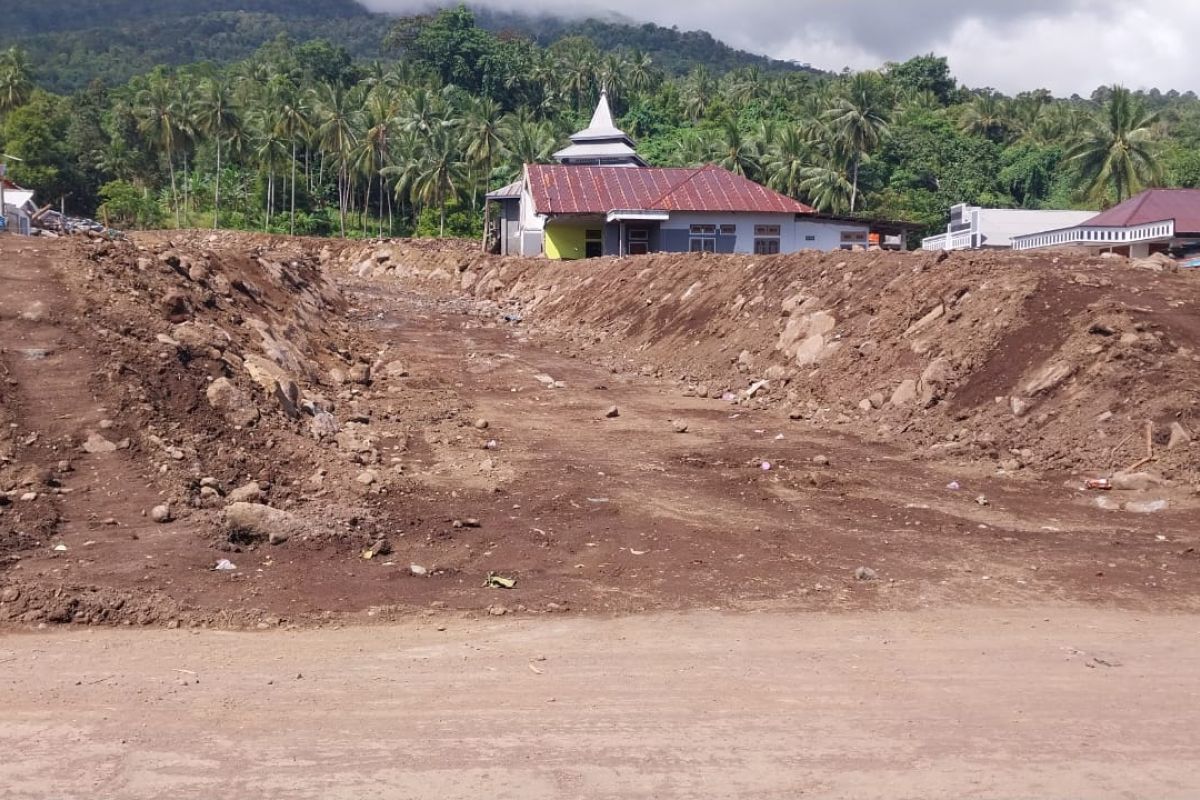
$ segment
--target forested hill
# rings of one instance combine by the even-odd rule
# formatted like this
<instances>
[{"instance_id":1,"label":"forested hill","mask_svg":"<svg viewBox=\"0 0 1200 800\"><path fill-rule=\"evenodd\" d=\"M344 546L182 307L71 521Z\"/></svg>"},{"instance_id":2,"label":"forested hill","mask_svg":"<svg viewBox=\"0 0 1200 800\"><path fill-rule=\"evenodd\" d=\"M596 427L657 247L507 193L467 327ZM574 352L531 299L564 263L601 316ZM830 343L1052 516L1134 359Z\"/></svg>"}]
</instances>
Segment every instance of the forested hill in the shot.
<instances>
[{"instance_id":1,"label":"forested hill","mask_svg":"<svg viewBox=\"0 0 1200 800\"><path fill-rule=\"evenodd\" d=\"M78 90L96 78L115 86L158 65L178 66L207 60L222 65L244 60L267 42L284 33L298 43L323 38L361 60L384 56L383 41L394 19L370 12L353 0L171 0L44 0L22 6L22 11L0 24L0 48L19 43L28 53L39 85L57 92ZM585 35L605 51L619 47L644 51L661 69L680 75L701 64L717 75L746 66L771 71L798 70L798 66L737 50L705 33L609 20L570 21L553 17L477 11L479 26L493 31L513 33L545 47L568 36Z\"/></svg>"}]
</instances>

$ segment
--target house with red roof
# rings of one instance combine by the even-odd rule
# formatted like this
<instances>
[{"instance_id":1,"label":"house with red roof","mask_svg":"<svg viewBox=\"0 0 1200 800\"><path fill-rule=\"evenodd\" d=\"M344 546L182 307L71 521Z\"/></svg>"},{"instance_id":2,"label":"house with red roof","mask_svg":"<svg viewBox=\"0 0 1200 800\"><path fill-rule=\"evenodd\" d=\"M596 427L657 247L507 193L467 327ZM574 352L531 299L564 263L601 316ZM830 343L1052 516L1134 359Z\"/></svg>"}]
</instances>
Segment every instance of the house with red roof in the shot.
<instances>
[{"instance_id":1,"label":"house with red roof","mask_svg":"<svg viewBox=\"0 0 1200 800\"><path fill-rule=\"evenodd\" d=\"M1143 258L1155 253L1192 254L1200 250L1200 189L1149 189L1101 213L1072 226L1031 233L1013 238L1012 245L1014 250L1029 250L1063 247L1084 247L1095 253L1111 252L1134 258Z\"/></svg>"},{"instance_id":2,"label":"house with red roof","mask_svg":"<svg viewBox=\"0 0 1200 800\"><path fill-rule=\"evenodd\" d=\"M807 205L712 164L694 168L652 168L637 154L633 140L614 125L606 94L602 93L589 127L571 136L571 145L555 154L556 164L526 164L521 180L488 195L489 208L496 208L485 233L493 253L569 260L605 256L634 256L658 252L737 253L768 255L806 250L851 249L881 243L886 235L893 246L903 247L908 226L821 215Z\"/></svg>"}]
</instances>

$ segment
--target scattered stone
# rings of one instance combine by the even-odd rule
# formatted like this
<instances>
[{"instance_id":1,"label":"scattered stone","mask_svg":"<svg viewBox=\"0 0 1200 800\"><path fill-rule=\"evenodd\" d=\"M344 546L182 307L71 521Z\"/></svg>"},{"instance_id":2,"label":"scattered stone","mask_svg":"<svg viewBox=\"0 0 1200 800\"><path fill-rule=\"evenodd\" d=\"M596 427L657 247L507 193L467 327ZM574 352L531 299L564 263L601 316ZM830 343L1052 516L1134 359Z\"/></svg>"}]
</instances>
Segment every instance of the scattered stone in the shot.
<instances>
[{"instance_id":1,"label":"scattered stone","mask_svg":"<svg viewBox=\"0 0 1200 800\"><path fill-rule=\"evenodd\" d=\"M348 376L350 381L357 384L366 385L371 382L371 368L369 364L363 363L357 363L350 368Z\"/></svg>"},{"instance_id":2,"label":"scattered stone","mask_svg":"<svg viewBox=\"0 0 1200 800\"><path fill-rule=\"evenodd\" d=\"M228 379L223 377L215 380L209 385L206 391L206 396L211 407L221 413L229 423L237 427L248 427L259 419L260 413L257 407L252 404L246 394Z\"/></svg>"},{"instance_id":3,"label":"scattered stone","mask_svg":"<svg viewBox=\"0 0 1200 800\"><path fill-rule=\"evenodd\" d=\"M502 605L492 605L487 608L489 615L494 616L503 616L509 613L508 609Z\"/></svg>"},{"instance_id":4,"label":"scattered stone","mask_svg":"<svg viewBox=\"0 0 1200 800\"><path fill-rule=\"evenodd\" d=\"M828 466L830 463L830 459L826 456L822 455L818 455L812 458L812 463L819 466Z\"/></svg>"},{"instance_id":5,"label":"scattered stone","mask_svg":"<svg viewBox=\"0 0 1200 800\"><path fill-rule=\"evenodd\" d=\"M96 454L113 453L118 449L117 445L99 434L93 433L88 436L82 446L83 451L90 454Z\"/></svg>"},{"instance_id":6,"label":"scattered stone","mask_svg":"<svg viewBox=\"0 0 1200 800\"><path fill-rule=\"evenodd\" d=\"M481 418L476 420L474 424L475 429L480 430L487 430L490 426L490 422L486 419Z\"/></svg>"},{"instance_id":7,"label":"scattered stone","mask_svg":"<svg viewBox=\"0 0 1200 800\"><path fill-rule=\"evenodd\" d=\"M273 544L280 544L287 541L290 535L299 531L302 526L295 516L285 511L264 505L252 503L233 503L224 509L224 524L232 538L243 538L252 541L266 540Z\"/></svg>"},{"instance_id":8,"label":"scattered stone","mask_svg":"<svg viewBox=\"0 0 1200 800\"><path fill-rule=\"evenodd\" d=\"M1022 417L1026 415L1032 407L1030 401L1014 396L1009 399L1010 410L1015 417Z\"/></svg>"},{"instance_id":9,"label":"scattered stone","mask_svg":"<svg viewBox=\"0 0 1200 800\"><path fill-rule=\"evenodd\" d=\"M228 499L230 503L261 503L263 500L263 493L259 482L251 482L229 492Z\"/></svg>"},{"instance_id":10,"label":"scattered stone","mask_svg":"<svg viewBox=\"0 0 1200 800\"><path fill-rule=\"evenodd\" d=\"M611 419L616 418L620 416L620 412L618 407L614 405L607 410L605 414L605 418Z\"/></svg>"},{"instance_id":11,"label":"scattered stone","mask_svg":"<svg viewBox=\"0 0 1200 800\"><path fill-rule=\"evenodd\" d=\"M415 564L410 564L410 572L413 576L424 577L428 575L428 569L423 566Z\"/></svg>"},{"instance_id":12,"label":"scattered stone","mask_svg":"<svg viewBox=\"0 0 1200 800\"><path fill-rule=\"evenodd\" d=\"M873 569L865 566L861 566L855 570L854 575L855 579L859 581L875 581L878 577L878 573Z\"/></svg>"},{"instance_id":13,"label":"scattered stone","mask_svg":"<svg viewBox=\"0 0 1200 800\"><path fill-rule=\"evenodd\" d=\"M356 482L364 486L370 486L378 482L379 478L378 474L370 469L359 474L356 478Z\"/></svg>"},{"instance_id":14,"label":"scattered stone","mask_svg":"<svg viewBox=\"0 0 1200 800\"><path fill-rule=\"evenodd\" d=\"M1170 428L1170 437L1168 445L1168 450L1173 450L1190 445L1192 441L1192 437L1189 431L1179 422L1173 422Z\"/></svg>"},{"instance_id":15,"label":"scattered stone","mask_svg":"<svg viewBox=\"0 0 1200 800\"><path fill-rule=\"evenodd\" d=\"M154 522L161 524L170 523L173 519L173 515L169 504L163 504L155 506L151 511L150 516Z\"/></svg>"},{"instance_id":16,"label":"scattered stone","mask_svg":"<svg viewBox=\"0 0 1200 800\"><path fill-rule=\"evenodd\" d=\"M386 376L390 379L399 379L409 377L409 371L405 364L399 361L394 361L387 364L384 369Z\"/></svg>"},{"instance_id":17,"label":"scattered stone","mask_svg":"<svg viewBox=\"0 0 1200 800\"><path fill-rule=\"evenodd\" d=\"M688 433L689 427L687 423L679 421L675 421L672 426L675 433L680 434Z\"/></svg>"},{"instance_id":18,"label":"scattered stone","mask_svg":"<svg viewBox=\"0 0 1200 800\"><path fill-rule=\"evenodd\" d=\"M22 494L20 498L21 502L32 502L38 500L39 494L35 492L27 492Z\"/></svg>"},{"instance_id":19,"label":"scattered stone","mask_svg":"<svg viewBox=\"0 0 1200 800\"><path fill-rule=\"evenodd\" d=\"M1111 484L1113 489L1121 491L1143 491L1165 486L1165 482L1159 477L1147 472L1132 473L1118 472L1111 477Z\"/></svg>"},{"instance_id":20,"label":"scattered stone","mask_svg":"<svg viewBox=\"0 0 1200 800\"><path fill-rule=\"evenodd\" d=\"M917 382L911 379L906 379L899 385L893 393L890 402L892 406L899 407L905 406L914 402L917 397Z\"/></svg>"},{"instance_id":21,"label":"scattered stone","mask_svg":"<svg viewBox=\"0 0 1200 800\"><path fill-rule=\"evenodd\" d=\"M1076 367L1068 363L1055 363L1047 366L1034 376L1026 385L1023 390L1025 395L1031 397L1053 390L1076 373Z\"/></svg>"}]
</instances>

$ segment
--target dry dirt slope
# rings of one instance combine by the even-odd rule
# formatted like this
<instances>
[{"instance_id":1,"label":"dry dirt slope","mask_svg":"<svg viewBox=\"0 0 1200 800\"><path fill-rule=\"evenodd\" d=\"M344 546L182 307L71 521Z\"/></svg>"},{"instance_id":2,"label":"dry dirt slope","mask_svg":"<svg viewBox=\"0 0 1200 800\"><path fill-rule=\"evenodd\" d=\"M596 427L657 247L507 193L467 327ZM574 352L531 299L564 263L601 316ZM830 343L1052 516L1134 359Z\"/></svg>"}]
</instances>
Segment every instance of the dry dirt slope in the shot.
<instances>
[{"instance_id":1,"label":"dry dirt slope","mask_svg":"<svg viewBox=\"0 0 1200 800\"><path fill-rule=\"evenodd\" d=\"M761 260L661 258L571 266L486 259L461 246L398 242L369 247L228 233L143 236L137 243L0 241L0 415L0 619L10 622L141 623L269 626L347 613L386 616L422 609L530 613L781 604L808 608L917 607L948 602L1023 602L1031 597L1193 607L1198 590L1191 445L1163 446L1172 422L1189 427L1195 385L1190 276L1131 271L1122 265L1074 263L1060 275L1035 262L868 255ZM1090 495L1046 467L1067 467L1089 476L1140 457L1142 419L1156 422L1154 456L1145 491ZM1166 512L1142 515L1105 508L1166 502ZM491 571L518 580L511 592L483 586ZM1068 366L1039 389L1027 383L1062 360Z\"/></svg>"},{"instance_id":2,"label":"dry dirt slope","mask_svg":"<svg viewBox=\"0 0 1200 800\"><path fill-rule=\"evenodd\" d=\"M1151 425L1155 473L1189 484L1200 480L1200 460L1189 445L1200 426L1200 271L1167 272L1157 263L1048 254L899 254L875 252L794 255L769 258L666 256L569 264L483 257L464 245L430 253L428 246L395 243L343 253L342 260L355 273L411 280L496 301L528 322L574 341L577 352L619 369L665 376L686 392L719 397L731 391L751 405L783 404L794 416L871 439L917 448L926 455L986 459L1011 471L1026 466L1102 475L1146 457L1146 425Z\"/></svg>"}]
</instances>

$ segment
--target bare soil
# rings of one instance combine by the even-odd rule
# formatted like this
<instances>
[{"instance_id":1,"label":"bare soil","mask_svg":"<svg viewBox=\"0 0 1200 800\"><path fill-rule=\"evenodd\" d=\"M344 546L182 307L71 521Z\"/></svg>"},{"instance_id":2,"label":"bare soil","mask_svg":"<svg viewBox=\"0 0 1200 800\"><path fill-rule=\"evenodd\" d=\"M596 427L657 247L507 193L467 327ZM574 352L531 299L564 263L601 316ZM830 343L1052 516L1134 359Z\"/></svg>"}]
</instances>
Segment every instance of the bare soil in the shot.
<instances>
[{"instance_id":1,"label":"bare soil","mask_svg":"<svg viewBox=\"0 0 1200 800\"><path fill-rule=\"evenodd\" d=\"M1119 464L1145 451L1141 420L1169 406L1188 425L1198 379L1193 277L1086 263L1041 276L1056 265L963 260L957 273L929 256L848 255L881 269L925 286L889 282L900 295L983 296L994 312L965 307L966 333L941 332L937 352L971 351L972 371L939 382L927 405L797 413L800 394L840 392L854 400L912 349L909 329L927 302L902 302L868 281L872 320L831 305L829 314L856 320L819 368L746 392L772 359L725 357L753 341L767 354L796 308L770 325L740 308L780 307L782 290L755 302L741 286L830 280L829 255L798 262L693 259L712 293L743 298L731 316L713 299L687 327L679 313L645 312L665 300L630 287L659 265L658 288L693 286L682 261L639 260L563 266L481 259L466 248L392 243L381 249L242 235L145 236L138 244L0 240L0 369L4 370L0 464L0 619L19 624L50 622L269 627L341 619L394 619L431 605L491 613L625 612L695 608L895 609L1068 601L1136 608L1194 610L1200 589L1194 447L1154 446L1150 469L1164 484L1138 492L1088 493L1082 482L1113 470L1092 456L1101 449ZM1159 350L1154 366L1132 356L1132 343L1033 399L1047 417L1014 416L992 399L1063 354L1063 341L1120 338L1122 326ZM262 501L287 514L288 542L268 545L263 531L231 530L224 511L232 491L252 481ZM222 378L238 391L255 418L247 422L206 401L207 386ZM871 330L883 355L841 364L860 330ZM667 371L683 360L708 370L709 391ZM1110 334L1079 333L1082 321L1117 306ZM273 376L295 387L307 411L287 408ZM1090 392L1112 386L1139 387L1120 401L1100 402ZM1106 406L1117 420L1058 431ZM1062 322L1059 334L1028 318L1043 306ZM111 452L85 453L81 445L94 434L118 446ZM1167 509L1150 515L1112 509L1159 500ZM1126 321L1133 293L1154 325ZM930 448L927 436L946 429L957 446ZM484 586L489 573L516 581L512 590ZM149 512L166 502L174 521L155 524ZM571 284L539 294L536 283L551 279ZM338 432L318 429L317 413L329 414ZM1071 459L1060 454L1075 440L1086 442ZM237 569L214 571L221 558Z\"/></svg>"},{"instance_id":2,"label":"bare soil","mask_svg":"<svg viewBox=\"0 0 1200 800\"><path fill-rule=\"evenodd\" d=\"M929 609L919 613L685 614L477 621L450 614L383 627L250 633L78 629L0 638L0 785L11 800L98 798L288 797L297 800L514 797L529 798L821 798L874 799L1057 798L1186 800L1200 793L1196 674L1200 638L1195 617L1036 605L1018 609Z\"/></svg>"}]
</instances>

